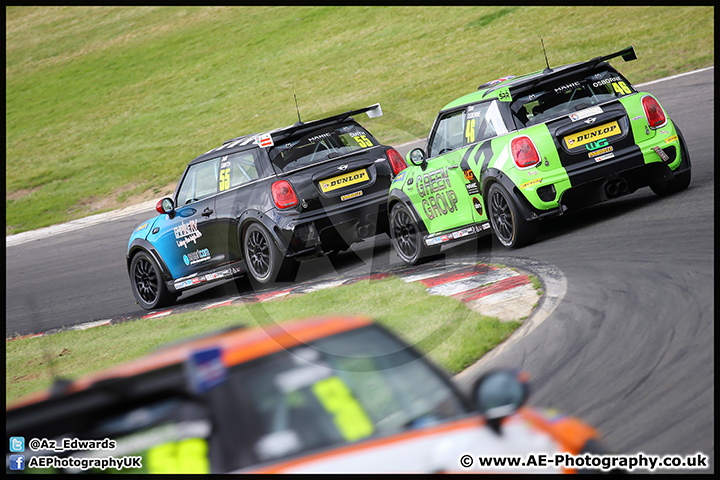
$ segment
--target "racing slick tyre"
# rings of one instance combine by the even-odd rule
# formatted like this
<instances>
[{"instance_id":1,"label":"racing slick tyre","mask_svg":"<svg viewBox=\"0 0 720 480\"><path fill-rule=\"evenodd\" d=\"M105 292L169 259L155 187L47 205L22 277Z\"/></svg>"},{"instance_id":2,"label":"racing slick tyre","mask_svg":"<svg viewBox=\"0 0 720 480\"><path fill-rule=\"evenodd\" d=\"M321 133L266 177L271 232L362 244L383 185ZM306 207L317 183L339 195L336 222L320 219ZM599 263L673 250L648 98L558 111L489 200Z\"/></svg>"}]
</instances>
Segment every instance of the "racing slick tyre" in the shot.
<instances>
[{"instance_id":1,"label":"racing slick tyre","mask_svg":"<svg viewBox=\"0 0 720 480\"><path fill-rule=\"evenodd\" d=\"M488 211L493 229L494 234L503 246L510 248L517 248L533 242L537 236L538 230L538 225L536 221L527 221L520 215L518 207L512 198L502 186L498 183L493 183L490 187L488 193Z\"/></svg>"},{"instance_id":2,"label":"racing slick tyre","mask_svg":"<svg viewBox=\"0 0 720 480\"><path fill-rule=\"evenodd\" d=\"M674 179L668 182L664 185L651 185L650 188L655 194L661 197L669 195L683 190L687 188L691 180L691 166L689 154L683 137L677 125L674 126L677 132L681 149L681 158L685 158L687 165L687 170L676 175Z\"/></svg>"},{"instance_id":3,"label":"racing slick tyre","mask_svg":"<svg viewBox=\"0 0 720 480\"><path fill-rule=\"evenodd\" d=\"M252 281L258 284L265 285L277 281L282 281L294 275L300 265L294 259L286 259L276 245L271 235L264 227L257 223L253 223L247 229L244 236L243 249L246 265Z\"/></svg>"},{"instance_id":4,"label":"racing slick tyre","mask_svg":"<svg viewBox=\"0 0 720 480\"><path fill-rule=\"evenodd\" d=\"M164 307L173 304L179 295L174 293L169 292L162 277L160 269L155 261L148 253L141 251L132 258L130 269L132 290L138 304L143 308L148 310Z\"/></svg>"},{"instance_id":5,"label":"racing slick tyre","mask_svg":"<svg viewBox=\"0 0 720 480\"><path fill-rule=\"evenodd\" d=\"M391 241L399 257L406 263L412 265L416 264L422 260L439 254L440 250L440 246L427 247L423 242L421 230L417 224L408 208L403 203L397 203L392 209L390 215L390 235Z\"/></svg>"}]
</instances>

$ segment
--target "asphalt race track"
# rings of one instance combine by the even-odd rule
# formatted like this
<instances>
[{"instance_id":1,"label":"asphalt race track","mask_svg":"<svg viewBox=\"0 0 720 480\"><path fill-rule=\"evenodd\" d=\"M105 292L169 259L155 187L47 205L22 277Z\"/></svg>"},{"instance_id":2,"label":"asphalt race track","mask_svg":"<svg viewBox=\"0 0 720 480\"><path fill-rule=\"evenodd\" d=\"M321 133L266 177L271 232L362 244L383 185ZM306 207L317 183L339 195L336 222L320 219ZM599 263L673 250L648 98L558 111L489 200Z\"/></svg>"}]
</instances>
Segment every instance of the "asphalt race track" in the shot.
<instances>
[{"instance_id":1,"label":"asphalt race track","mask_svg":"<svg viewBox=\"0 0 720 480\"><path fill-rule=\"evenodd\" d=\"M437 263L474 261L523 265L550 265L563 273L567 281L565 297L546 319L533 330L459 380L464 389L481 371L500 366L520 367L531 374L533 388L531 404L555 408L580 417L598 427L613 450L624 453L691 455L700 452L710 457L710 474L714 467L714 68L649 84L641 88L656 95L673 120L679 124L689 146L693 169L690 188L674 196L661 199L646 188L622 198L542 222L538 243L513 251L506 250L490 237L449 250ZM154 214L149 212L6 247L6 335L34 333L91 321L140 317L147 313L134 303L125 266L126 242L133 228ZM340 275L364 275L401 266L386 237L376 237L333 259L321 258L301 264L298 282L317 281ZM180 297L180 306L219 301L239 293L227 284Z\"/></svg>"}]
</instances>

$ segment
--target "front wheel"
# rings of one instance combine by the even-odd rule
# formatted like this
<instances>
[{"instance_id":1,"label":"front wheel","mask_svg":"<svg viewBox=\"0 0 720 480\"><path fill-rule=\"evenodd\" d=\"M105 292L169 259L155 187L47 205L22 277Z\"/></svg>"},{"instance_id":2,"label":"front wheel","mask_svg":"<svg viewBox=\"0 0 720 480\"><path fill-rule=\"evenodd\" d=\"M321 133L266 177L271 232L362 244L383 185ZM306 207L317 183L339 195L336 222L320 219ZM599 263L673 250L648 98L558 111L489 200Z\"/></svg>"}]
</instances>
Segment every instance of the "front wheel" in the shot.
<instances>
[{"instance_id":1,"label":"front wheel","mask_svg":"<svg viewBox=\"0 0 720 480\"><path fill-rule=\"evenodd\" d=\"M488 210L494 233L496 237L502 245L508 248L517 248L533 242L537 236L538 230L538 225L536 221L527 221L520 214L519 209L513 199L501 185L497 183L493 183L490 187L488 194L489 203Z\"/></svg>"},{"instance_id":2,"label":"front wheel","mask_svg":"<svg viewBox=\"0 0 720 480\"><path fill-rule=\"evenodd\" d=\"M164 307L173 304L179 295L169 292L164 282L161 271L151 256L145 252L139 252L133 257L130 268L131 284L133 293L139 305L146 310Z\"/></svg>"},{"instance_id":3,"label":"front wheel","mask_svg":"<svg viewBox=\"0 0 720 480\"><path fill-rule=\"evenodd\" d=\"M438 254L440 250L439 246L428 247L424 244L421 230L417 224L408 208L403 203L398 203L392 209L390 215L390 235L391 241L399 257L406 263L410 265L417 264L421 259Z\"/></svg>"},{"instance_id":4,"label":"front wheel","mask_svg":"<svg viewBox=\"0 0 720 480\"><path fill-rule=\"evenodd\" d=\"M253 223L248 227L244 237L243 248L245 258L248 271L252 279L257 283L263 285L276 281L280 281L290 276L297 271L298 263L291 259L285 259L273 240L269 232L259 224Z\"/></svg>"}]
</instances>

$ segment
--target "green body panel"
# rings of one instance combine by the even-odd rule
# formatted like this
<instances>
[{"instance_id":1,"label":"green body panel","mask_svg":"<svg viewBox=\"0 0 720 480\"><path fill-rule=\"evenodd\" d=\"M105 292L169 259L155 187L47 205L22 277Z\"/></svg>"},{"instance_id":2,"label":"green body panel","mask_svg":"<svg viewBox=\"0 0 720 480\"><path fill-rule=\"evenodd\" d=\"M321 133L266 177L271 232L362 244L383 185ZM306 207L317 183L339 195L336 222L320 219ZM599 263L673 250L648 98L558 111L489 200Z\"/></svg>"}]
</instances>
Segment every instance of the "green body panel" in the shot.
<instances>
[{"instance_id":1,"label":"green body panel","mask_svg":"<svg viewBox=\"0 0 720 480\"><path fill-rule=\"evenodd\" d=\"M472 146L468 146L429 160L425 169L411 165L403 171L403 178L392 183L390 193L395 189L401 189L406 193L415 209L422 219L429 233L439 232L460 225L476 223L486 218L483 207L483 216L479 215L473 206L472 197L468 195L465 185L469 183L465 178L459 166L462 156Z\"/></svg>"},{"instance_id":2,"label":"green body panel","mask_svg":"<svg viewBox=\"0 0 720 480\"><path fill-rule=\"evenodd\" d=\"M626 109L633 133L635 143L641 150L646 164L656 162L663 162L653 149L653 147L658 146L665 148L669 146L675 146L677 154L675 160L668 166L673 170L678 168L682 160L682 156L679 139L676 128L665 111L667 124L657 129L650 129L642 106L641 99L645 96L650 96L655 97L648 93L644 92L639 92L636 94L618 99Z\"/></svg>"},{"instance_id":3,"label":"green body panel","mask_svg":"<svg viewBox=\"0 0 720 480\"><path fill-rule=\"evenodd\" d=\"M563 192L571 186L566 170L562 165L553 139L549 132L546 124L540 124L519 131L514 135L509 135L496 139L497 143L504 142L505 146L502 152L491 162L490 166L502 170L509 179L515 184L526 199L535 207L541 210L548 210L558 207L558 200ZM533 141L538 151L542 153L542 161L538 166L527 169L518 169L511 159L510 143L514 137L526 135ZM556 198L549 202L542 201L537 194L538 187L554 184L557 192Z\"/></svg>"},{"instance_id":4,"label":"green body panel","mask_svg":"<svg viewBox=\"0 0 720 480\"><path fill-rule=\"evenodd\" d=\"M560 207L559 201L564 193L573 186L558 152L557 140L552 136L545 122L536 125L509 132L481 142L469 144L450 152L428 159L424 167L409 164L407 169L391 184L390 195L396 190L401 190L406 194L430 235L488 222L487 205L483 196L499 172L513 184L514 194L522 195L532 207L540 211L551 211ZM645 164L664 162L652 148L675 146L676 150L675 160L668 166L675 171L682 162L682 150L676 128L666 113L667 123L656 129L650 129L642 104L643 97L652 95L644 92L638 92L616 99L626 110L634 142L641 150ZM470 93L451 102L440 111L440 115L453 109L496 99L501 102L511 101L508 86L523 77L519 77ZM531 139L541 156L541 164L528 168L518 168L512 160L511 141L520 136L526 136ZM542 201L537 192L539 188L553 184L556 194L551 201ZM463 166L470 171L463 171Z\"/></svg>"}]
</instances>

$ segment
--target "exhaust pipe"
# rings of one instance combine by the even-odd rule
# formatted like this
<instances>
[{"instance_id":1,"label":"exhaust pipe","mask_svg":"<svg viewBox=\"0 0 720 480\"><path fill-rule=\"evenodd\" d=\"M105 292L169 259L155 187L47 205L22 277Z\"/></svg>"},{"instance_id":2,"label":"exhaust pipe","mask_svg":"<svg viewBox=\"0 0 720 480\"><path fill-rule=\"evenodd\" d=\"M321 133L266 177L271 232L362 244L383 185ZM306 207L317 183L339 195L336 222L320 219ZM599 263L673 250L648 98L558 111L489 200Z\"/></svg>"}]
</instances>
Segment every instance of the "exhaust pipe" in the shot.
<instances>
[{"instance_id":1,"label":"exhaust pipe","mask_svg":"<svg viewBox=\"0 0 720 480\"><path fill-rule=\"evenodd\" d=\"M623 179L619 179L607 183L605 187L606 194L609 198L625 194L629 192L629 187L627 181Z\"/></svg>"},{"instance_id":2,"label":"exhaust pipe","mask_svg":"<svg viewBox=\"0 0 720 480\"><path fill-rule=\"evenodd\" d=\"M358 236L361 238L366 238L375 235L376 229L376 224L372 223L359 224L357 228Z\"/></svg>"},{"instance_id":3,"label":"exhaust pipe","mask_svg":"<svg viewBox=\"0 0 720 480\"><path fill-rule=\"evenodd\" d=\"M623 179L618 180L618 191L619 195L622 195L628 193L629 189L628 183Z\"/></svg>"},{"instance_id":4,"label":"exhaust pipe","mask_svg":"<svg viewBox=\"0 0 720 480\"><path fill-rule=\"evenodd\" d=\"M616 182L611 182L606 185L606 192L608 197L613 197L617 196L618 192L618 183Z\"/></svg>"}]
</instances>

